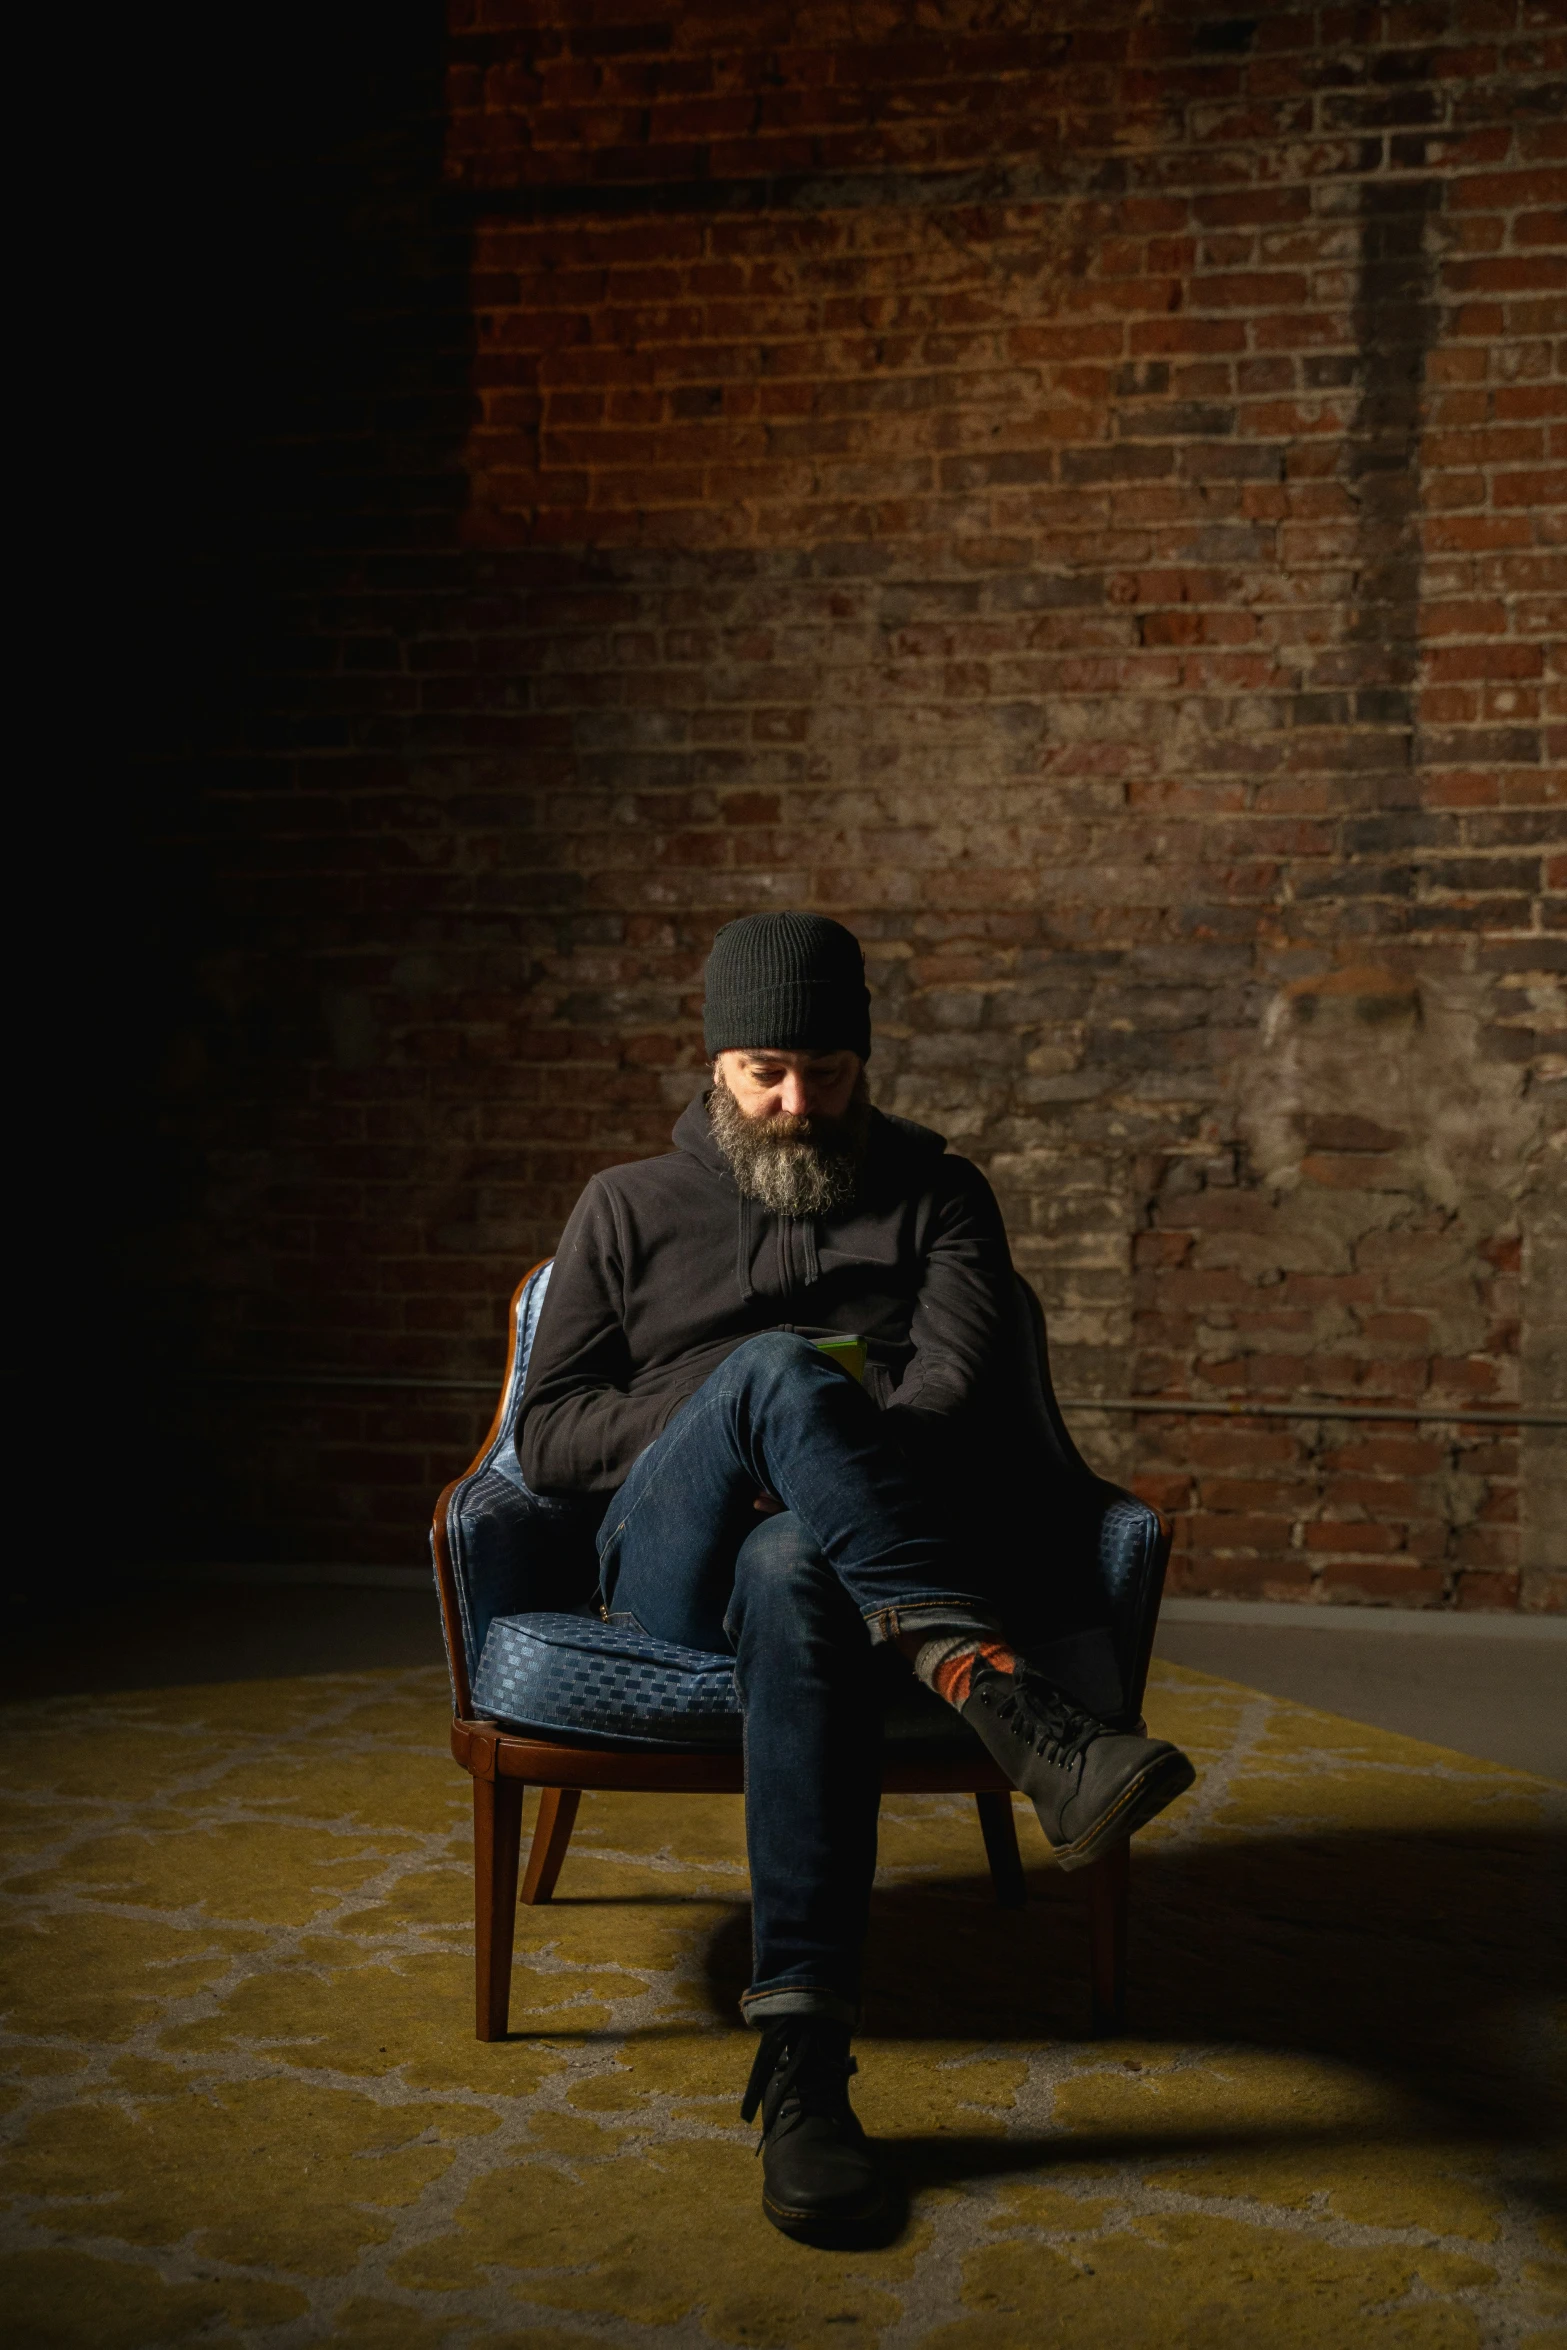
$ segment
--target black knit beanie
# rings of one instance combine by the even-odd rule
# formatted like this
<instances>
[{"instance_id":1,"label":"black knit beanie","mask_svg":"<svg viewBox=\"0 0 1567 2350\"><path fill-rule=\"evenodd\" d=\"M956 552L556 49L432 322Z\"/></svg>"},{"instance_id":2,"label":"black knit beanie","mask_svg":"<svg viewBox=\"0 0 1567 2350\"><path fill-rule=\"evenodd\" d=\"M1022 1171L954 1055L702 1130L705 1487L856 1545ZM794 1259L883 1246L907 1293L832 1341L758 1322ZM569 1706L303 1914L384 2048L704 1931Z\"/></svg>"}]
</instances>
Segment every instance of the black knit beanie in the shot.
<instances>
[{"instance_id":1,"label":"black knit beanie","mask_svg":"<svg viewBox=\"0 0 1567 2350\"><path fill-rule=\"evenodd\" d=\"M729 923L717 934L706 967L704 1038L709 1057L730 1049L823 1052L849 1050L866 1060L871 1048L869 1000L861 948L851 932L832 919L808 912L785 911L755 914Z\"/></svg>"}]
</instances>

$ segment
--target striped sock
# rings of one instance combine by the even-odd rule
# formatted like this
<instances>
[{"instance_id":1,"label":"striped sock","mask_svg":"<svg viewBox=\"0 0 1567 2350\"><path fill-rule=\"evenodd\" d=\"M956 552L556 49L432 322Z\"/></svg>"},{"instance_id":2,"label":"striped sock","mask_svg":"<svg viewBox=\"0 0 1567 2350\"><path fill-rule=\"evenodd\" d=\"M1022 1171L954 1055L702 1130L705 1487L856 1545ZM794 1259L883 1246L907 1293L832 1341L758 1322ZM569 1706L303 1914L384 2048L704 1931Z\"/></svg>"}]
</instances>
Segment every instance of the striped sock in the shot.
<instances>
[{"instance_id":1,"label":"striped sock","mask_svg":"<svg viewBox=\"0 0 1567 2350\"><path fill-rule=\"evenodd\" d=\"M922 1645L912 1665L917 1677L959 1712L970 1696L973 1674L980 1661L1002 1672L1016 1673L1020 1660L1007 1643L976 1632L939 1637Z\"/></svg>"}]
</instances>

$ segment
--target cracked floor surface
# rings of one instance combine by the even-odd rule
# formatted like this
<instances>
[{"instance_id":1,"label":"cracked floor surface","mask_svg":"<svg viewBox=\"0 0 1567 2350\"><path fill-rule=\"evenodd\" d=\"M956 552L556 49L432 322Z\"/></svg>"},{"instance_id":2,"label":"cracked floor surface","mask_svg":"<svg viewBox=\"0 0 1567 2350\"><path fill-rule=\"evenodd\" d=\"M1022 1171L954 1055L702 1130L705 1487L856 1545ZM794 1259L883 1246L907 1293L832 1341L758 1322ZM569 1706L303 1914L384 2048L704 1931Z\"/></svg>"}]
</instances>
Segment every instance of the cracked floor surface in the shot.
<instances>
[{"instance_id":1,"label":"cracked floor surface","mask_svg":"<svg viewBox=\"0 0 1567 2350\"><path fill-rule=\"evenodd\" d=\"M1090 2041L1081 1896L1019 1810L1032 1901L1020 1915L992 1907L972 1805L956 1797L886 1799L856 2103L909 2193L909 2224L888 2249L844 2255L793 2246L761 2220L758 2170L736 2109L752 2046L735 2013L748 1962L746 1884L739 1799L587 1796L554 1906L522 1913L509 2042L472 2039L468 1784L447 1757L444 1674L417 1668L46 1700L5 1708L5 2334L16 2345L365 2345L367 2350L667 2350L874 2343L878 2350L1289 2350L1541 2350L1566 2343L1558 2043L1567 1789L1162 1664L1149 1694L1150 1726L1193 1752L1200 1784L1137 1840L1129 2035Z\"/></svg>"}]
</instances>

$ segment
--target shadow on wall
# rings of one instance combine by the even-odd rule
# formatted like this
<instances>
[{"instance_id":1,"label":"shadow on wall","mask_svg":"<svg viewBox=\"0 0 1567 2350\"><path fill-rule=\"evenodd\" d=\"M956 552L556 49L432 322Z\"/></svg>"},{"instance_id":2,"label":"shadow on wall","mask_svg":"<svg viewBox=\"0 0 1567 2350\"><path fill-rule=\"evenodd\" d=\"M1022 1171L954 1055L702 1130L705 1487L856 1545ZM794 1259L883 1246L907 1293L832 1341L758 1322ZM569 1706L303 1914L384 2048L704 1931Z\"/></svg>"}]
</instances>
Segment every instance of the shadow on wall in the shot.
<instances>
[{"instance_id":1,"label":"shadow on wall","mask_svg":"<svg viewBox=\"0 0 1567 2350\"><path fill-rule=\"evenodd\" d=\"M352 986L322 995L321 970L355 972L355 924L387 861L362 810L374 731L400 716L399 683L365 675L372 649L342 621L343 581L371 552L453 544L468 491L460 460L473 389L467 234L442 203L447 29L443 0L314 9L285 0L267 11L199 23L184 11L138 21L126 55L123 248L137 257L125 296L129 367L115 411L137 462L126 468L117 631L125 679L124 782L105 806L100 954L113 979L96 1007L91 1152L105 1169L101 1230L124 1360L137 1366L105 1431L119 1485L118 1540L131 1558L235 1553L234 1530L256 1527L262 1556L277 1546L265 1506L208 1438L190 1368L227 1351L238 1322L277 1327L280 1289L273 1251L296 1262L326 1195L302 1196L309 1134L331 1115L350 1116L362 1024ZM198 103L193 71L215 95Z\"/></svg>"}]
</instances>

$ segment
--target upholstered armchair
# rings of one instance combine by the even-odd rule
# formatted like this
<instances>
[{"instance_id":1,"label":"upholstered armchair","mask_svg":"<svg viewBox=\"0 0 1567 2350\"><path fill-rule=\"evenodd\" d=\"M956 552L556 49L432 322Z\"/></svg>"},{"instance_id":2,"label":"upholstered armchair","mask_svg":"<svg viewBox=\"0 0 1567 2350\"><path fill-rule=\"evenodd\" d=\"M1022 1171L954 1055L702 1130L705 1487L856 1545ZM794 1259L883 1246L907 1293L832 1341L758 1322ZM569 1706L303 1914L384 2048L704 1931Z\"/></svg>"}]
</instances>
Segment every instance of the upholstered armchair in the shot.
<instances>
[{"instance_id":1,"label":"upholstered armchair","mask_svg":"<svg viewBox=\"0 0 1567 2350\"><path fill-rule=\"evenodd\" d=\"M728 1659L671 1645L597 1616L595 1534L602 1503L534 1494L523 1479L514 1439L532 1342L550 1275L547 1261L530 1271L513 1296L508 1363L494 1420L477 1458L438 1498L431 1539L453 1692L452 1754L474 1779L477 2035L485 2041L505 2037L518 1889L523 1793L530 1783L542 1792L520 1899L530 1906L551 1899L584 1788L681 1793L742 1790L741 1718ZM1044 1669L1097 1712L1131 1724L1139 1717L1171 1537L1159 1513L1092 1472L1074 1447L1052 1393L1043 1313L1031 1289L1019 1278L1015 1329L1027 1477L1048 1498L1054 1572L1069 1570L1087 1629L1037 1654ZM1018 1907L1025 1897L1009 1784L959 1716L911 1679L894 1689L886 1715L884 1787L900 1791L973 1792L997 1900ZM1129 1858L1125 1845L1080 1873L1090 1907L1094 2028L1115 2030L1123 2018Z\"/></svg>"}]
</instances>

